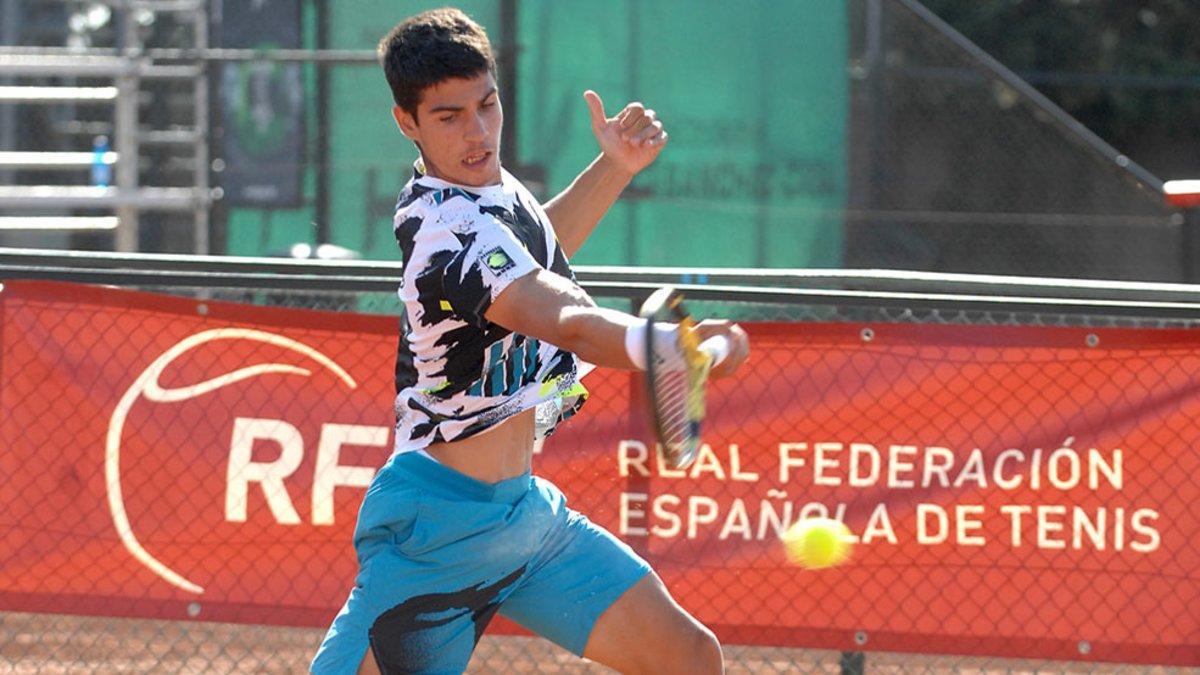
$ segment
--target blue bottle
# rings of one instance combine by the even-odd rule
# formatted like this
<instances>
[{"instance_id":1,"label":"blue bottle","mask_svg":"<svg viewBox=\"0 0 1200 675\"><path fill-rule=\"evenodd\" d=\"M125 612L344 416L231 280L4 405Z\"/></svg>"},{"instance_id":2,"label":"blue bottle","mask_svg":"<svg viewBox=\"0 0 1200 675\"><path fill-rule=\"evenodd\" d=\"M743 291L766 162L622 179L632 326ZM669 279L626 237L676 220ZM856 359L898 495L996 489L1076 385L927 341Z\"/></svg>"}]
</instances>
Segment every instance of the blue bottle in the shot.
<instances>
[{"instance_id":1,"label":"blue bottle","mask_svg":"<svg viewBox=\"0 0 1200 675\"><path fill-rule=\"evenodd\" d=\"M110 147L108 137L104 135L100 135L95 138L93 142L93 157L91 171L91 182L93 186L102 187L110 187L112 180L112 166L105 161L105 156L110 151Z\"/></svg>"}]
</instances>

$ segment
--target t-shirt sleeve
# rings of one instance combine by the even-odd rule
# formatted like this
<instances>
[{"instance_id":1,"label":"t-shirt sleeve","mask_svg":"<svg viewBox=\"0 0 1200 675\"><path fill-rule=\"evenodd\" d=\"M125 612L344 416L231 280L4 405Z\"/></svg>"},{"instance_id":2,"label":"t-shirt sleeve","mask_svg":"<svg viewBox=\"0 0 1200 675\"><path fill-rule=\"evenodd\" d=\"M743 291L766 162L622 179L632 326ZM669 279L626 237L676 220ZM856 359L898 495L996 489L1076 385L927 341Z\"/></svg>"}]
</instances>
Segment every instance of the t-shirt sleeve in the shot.
<instances>
[{"instance_id":1,"label":"t-shirt sleeve","mask_svg":"<svg viewBox=\"0 0 1200 675\"><path fill-rule=\"evenodd\" d=\"M406 264L406 277L410 269L423 312L419 320L427 325L446 318L456 318L481 328L486 325L485 313L497 296L514 281L542 267L504 224L485 213L463 213L464 209L457 212L430 214L420 228L424 231L417 237L411 266Z\"/></svg>"}]
</instances>

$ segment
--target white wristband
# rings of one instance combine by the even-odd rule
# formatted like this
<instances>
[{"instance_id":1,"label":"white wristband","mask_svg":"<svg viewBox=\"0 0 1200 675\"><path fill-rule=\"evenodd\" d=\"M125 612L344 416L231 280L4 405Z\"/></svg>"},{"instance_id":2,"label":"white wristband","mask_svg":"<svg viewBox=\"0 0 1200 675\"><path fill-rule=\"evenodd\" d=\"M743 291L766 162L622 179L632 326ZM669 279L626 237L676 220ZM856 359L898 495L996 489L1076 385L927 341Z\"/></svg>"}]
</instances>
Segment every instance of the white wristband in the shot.
<instances>
[{"instance_id":1,"label":"white wristband","mask_svg":"<svg viewBox=\"0 0 1200 675\"><path fill-rule=\"evenodd\" d=\"M678 326L670 324L655 323L654 328L654 339L656 364L668 371L677 371L684 370L686 365L683 354L678 345ZM647 322L640 321L626 329L625 340L626 353L633 365L638 369L643 371L647 369Z\"/></svg>"}]
</instances>

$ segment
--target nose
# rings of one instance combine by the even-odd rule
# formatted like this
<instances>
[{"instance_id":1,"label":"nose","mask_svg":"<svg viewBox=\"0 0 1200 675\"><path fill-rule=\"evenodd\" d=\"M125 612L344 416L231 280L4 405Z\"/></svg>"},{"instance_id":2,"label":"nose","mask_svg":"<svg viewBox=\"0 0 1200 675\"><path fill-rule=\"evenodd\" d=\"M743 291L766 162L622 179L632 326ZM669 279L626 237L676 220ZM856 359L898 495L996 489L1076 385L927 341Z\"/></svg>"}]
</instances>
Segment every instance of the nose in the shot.
<instances>
[{"instance_id":1,"label":"nose","mask_svg":"<svg viewBox=\"0 0 1200 675\"><path fill-rule=\"evenodd\" d=\"M471 142L481 142L486 138L487 129L485 121L482 115L477 112L471 115L466 127L464 135L464 140Z\"/></svg>"},{"instance_id":2,"label":"nose","mask_svg":"<svg viewBox=\"0 0 1200 675\"><path fill-rule=\"evenodd\" d=\"M470 119L467 122L467 127L466 136L463 140L471 143L481 143L487 140L488 132L487 115L481 110L477 110L474 114L470 115Z\"/></svg>"}]
</instances>

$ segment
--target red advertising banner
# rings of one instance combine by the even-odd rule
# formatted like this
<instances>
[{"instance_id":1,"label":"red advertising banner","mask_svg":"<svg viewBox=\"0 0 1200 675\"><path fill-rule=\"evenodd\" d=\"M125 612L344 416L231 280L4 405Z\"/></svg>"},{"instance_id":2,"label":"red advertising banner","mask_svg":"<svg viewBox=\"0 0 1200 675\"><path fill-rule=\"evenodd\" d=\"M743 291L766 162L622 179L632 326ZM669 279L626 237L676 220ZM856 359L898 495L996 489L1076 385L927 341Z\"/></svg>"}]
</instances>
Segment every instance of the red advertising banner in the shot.
<instances>
[{"instance_id":1,"label":"red advertising banner","mask_svg":"<svg viewBox=\"0 0 1200 675\"><path fill-rule=\"evenodd\" d=\"M1188 330L882 324L749 324L754 355L740 376L714 383L704 446L694 466L681 473L660 466L641 420L635 376L601 369L586 377L592 400L535 457L535 471L559 484L575 507L626 540L651 561L682 604L730 643L1192 665L1200 665L1200 546L1200 334ZM390 453L396 319L327 312L266 308L55 283L16 282L2 287L0 322L0 609L323 626L340 606L356 572L350 533L365 486ZM848 564L815 572L788 564L777 536L796 518L827 514L846 521L858 540Z\"/></svg>"}]
</instances>

